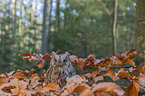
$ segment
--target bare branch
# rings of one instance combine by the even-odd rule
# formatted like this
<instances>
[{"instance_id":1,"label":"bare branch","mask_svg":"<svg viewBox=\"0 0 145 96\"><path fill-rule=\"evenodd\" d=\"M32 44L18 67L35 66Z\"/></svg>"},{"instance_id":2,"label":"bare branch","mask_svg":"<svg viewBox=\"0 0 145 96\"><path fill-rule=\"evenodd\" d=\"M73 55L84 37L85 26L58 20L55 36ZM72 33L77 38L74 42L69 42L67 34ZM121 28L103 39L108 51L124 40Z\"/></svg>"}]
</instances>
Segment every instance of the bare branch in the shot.
<instances>
[{"instance_id":1,"label":"bare branch","mask_svg":"<svg viewBox=\"0 0 145 96\"><path fill-rule=\"evenodd\" d=\"M104 10L109 14L107 15L111 15L111 12L107 9L105 5L101 0L97 0L102 6Z\"/></svg>"}]
</instances>

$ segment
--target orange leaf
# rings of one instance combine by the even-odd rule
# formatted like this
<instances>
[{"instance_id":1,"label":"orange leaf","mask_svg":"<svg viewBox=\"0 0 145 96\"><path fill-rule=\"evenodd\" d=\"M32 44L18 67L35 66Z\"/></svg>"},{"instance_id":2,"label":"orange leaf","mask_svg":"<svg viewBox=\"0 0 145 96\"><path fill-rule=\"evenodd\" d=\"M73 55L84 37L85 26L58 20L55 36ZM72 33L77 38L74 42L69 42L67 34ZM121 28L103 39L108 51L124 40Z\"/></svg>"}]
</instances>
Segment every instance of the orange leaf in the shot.
<instances>
[{"instance_id":1,"label":"orange leaf","mask_svg":"<svg viewBox=\"0 0 145 96\"><path fill-rule=\"evenodd\" d=\"M48 53L44 53L46 54L41 58L44 59L51 59L51 57Z\"/></svg>"},{"instance_id":2,"label":"orange leaf","mask_svg":"<svg viewBox=\"0 0 145 96\"><path fill-rule=\"evenodd\" d=\"M88 88L86 86L78 85L78 87L77 85L71 93L72 94L86 90Z\"/></svg>"},{"instance_id":3,"label":"orange leaf","mask_svg":"<svg viewBox=\"0 0 145 96\"><path fill-rule=\"evenodd\" d=\"M98 76L94 78L93 78L95 82L99 82L98 81L104 80L104 77L102 76Z\"/></svg>"},{"instance_id":4,"label":"orange leaf","mask_svg":"<svg viewBox=\"0 0 145 96\"><path fill-rule=\"evenodd\" d=\"M86 73L88 74L80 75L81 77L90 78L92 75L90 73Z\"/></svg>"},{"instance_id":5,"label":"orange leaf","mask_svg":"<svg viewBox=\"0 0 145 96\"><path fill-rule=\"evenodd\" d=\"M138 96L139 88L140 86L138 82L134 80L132 81L131 82L127 88L126 88L125 92L127 96Z\"/></svg>"},{"instance_id":6,"label":"orange leaf","mask_svg":"<svg viewBox=\"0 0 145 96\"><path fill-rule=\"evenodd\" d=\"M56 53L57 54L61 51L58 49Z\"/></svg>"},{"instance_id":7,"label":"orange leaf","mask_svg":"<svg viewBox=\"0 0 145 96\"><path fill-rule=\"evenodd\" d=\"M19 86L19 80L16 78L14 78L10 83L14 85L15 85L16 88L15 89L11 89L12 93L12 95L19 95L19 89L20 91Z\"/></svg>"},{"instance_id":8,"label":"orange leaf","mask_svg":"<svg viewBox=\"0 0 145 96\"><path fill-rule=\"evenodd\" d=\"M132 73L133 73L137 71L145 75L145 70L141 69L142 68L138 68L132 71Z\"/></svg>"},{"instance_id":9,"label":"orange leaf","mask_svg":"<svg viewBox=\"0 0 145 96\"><path fill-rule=\"evenodd\" d=\"M123 77L121 78L125 80L129 80L133 77L129 74L126 73L128 72L123 71L121 72L116 76L119 77Z\"/></svg>"},{"instance_id":10,"label":"orange leaf","mask_svg":"<svg viewBox=\"0 0 145 96\"><path fill-rule=\"evenodd\" d=\"M111 80L117 81L115 80L119 80L119 79L116 75L114 71L110 70L105 74L102 76L109 76L113 79Z\"/></svg>"},{"instance_id":11,"label":"orange leaf","mask_svg":"<svg viewBox=\"0 0 145 96\"><path fill-rule=\"evenodd\" d=\"M30 75L32 75L35 70L36 72L36 69L31 69L29 72Z\"/></svg>"},{"instance_id":12,"label":"orange leaf","mask_svg":"<svg viewBox=\"0 0 145 96\"><path fill-rule=\"evenodd\" d=\"M0 85L5 84L3 83L8 83L8 78L4 77L0 77Z\"/></svg>"},{"instance_id":13,"label":"orange leaf","mask_svg":"<svg viewBox=\"0 0 145 96\"><path fill-rule=\"evenodd\" d=\"M115 60L117 65L122 65L123 63L119 60Z\"/></svg>"},{"instance_id":14,"label":"orange leaf","mask_svg":"<svg viewBox=\"0 0 145 96\"><path fill-rule=\"evenodd\" d=\"M133 49L129 51L126 55L127 57L131 59L135 57L136 53L137 55L136 49Z\"/></svg>"},{"instance_id":15,"label":"orange leaf","mask_svg":"<svg viewBox=\"0 0 145 96\"><path fill-rule=\"evenodd\" d=\"M25 56L30 56L31 58L31 54L29 53L23 53L21 54L17 55L20 56L22 55Z\"/></svg>"},{"instance_id":16,"label":"orange leaf","mask_svg":"<svg viewBox=\"0 0 145 96\"><path fill-rule=\"evenodd\" d=\"M92 87L93 87L92 92L101 92L108 93L114 95L123 95L124 93L124 91L120 88L121 87L112 82L102 82L104 83L93 84Z\"/></svg>"},{"instance_id":17,"label":"orange leaf","mask_svg":"<svg viewBox=\"0 0 145 96\"><path fill-rule=\"evenodd\" d=\"M31 57L23 57L23 61L24 61L30 58Z\"/></svg>"},{"instance_id":18,"label":"orange leaf","mask_svg":"<svg viewBox=\"0 0 145 96\"><path fill-rule=\"evenodd\" d=\"M134 61L130 59L129 58L127 62L131 65L135 67L136 67L134 62L132 62Z\"/></svg>"},{"instance_id":19,"label":"orange leaf","mask_svg":"<svg viewBox=\"0 0 145 96\"><path fill-rule=\"evenodd\" d=\"M40 68L44 66L45 60L43 58L41 61L37 63L38 68Z\"/></svg>"},{"instance_id":20,"label":"orange leaf","mask_svg":"<svg viewBox=\"0 0 145 96\"><path fill-rule=\"evenodd\" d=\"M14 78L23 79L25 82L27 79L27 77L21 72L17 72L13 75L8 77L10 78Z\"/></svg>"},{"instance_id":21,"label":"orange leaf","mask_svg":"<svg viewBox=\"0 0 145 96\"><path fill-rule=\"evenodd\" d=\"M93 71L92 73L92 77L95 77L101 73L98 71Z\"/></svg>"},{"instance_id":22,"label":"orange leaf","mask_svg":"<svg viewBox=\"0 0 145 96\"><path fill-rule=\"evenodd\" d=\"M89 89L87 89L83 91L79 96L94 96L93 92Z\"/></svg>"},{"instance_id":23,"label":"orange leaf","mask_svg":"<svg viewBox=\"0 0 145 96\"><path fill-rule=\"evenodd\" d=\"M6 84L2 84L0 87L1 90L4 91L8 91L8 90L16 88L15 85L14 85L10 83L4 83Z\"/></svg>"},{"instance_id":24,"label":"orange leaf","mask_svg":"<svg viewBox=\"0 0 145 96\"><path fill-rule=\"evenodd\" d=\"M60 88L58 84L54 83L49 83L42 89L46 92L49 92L51 90L59 90Z\"/></svg>"}]
</instances>

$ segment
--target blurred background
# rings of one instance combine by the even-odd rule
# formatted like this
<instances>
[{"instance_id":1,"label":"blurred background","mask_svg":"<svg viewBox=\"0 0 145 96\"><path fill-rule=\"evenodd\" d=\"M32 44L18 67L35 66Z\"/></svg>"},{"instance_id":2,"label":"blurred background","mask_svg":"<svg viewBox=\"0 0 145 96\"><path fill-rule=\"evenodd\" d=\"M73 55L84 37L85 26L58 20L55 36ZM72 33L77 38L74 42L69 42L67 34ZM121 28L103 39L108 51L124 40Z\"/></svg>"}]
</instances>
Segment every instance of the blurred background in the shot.
<instances>
[{"instance_id":1,"label":"blurred background","mask_svg":"<svg viewBox=\"0 0 145 96\"><path fill-rule=\"evenodd\" d=\"M107 57L119 52L120 53L134 48L134 38L135 8L136 5L135 0L0 0L0 73L7 72L18 69L26 70L30 70L32 68L37 68L36 64L31 63L27 61L23 61L22 57L19 57L18 54L25 53L29 53L33 54L34 52L38 54L47 52L50 53L59 49L60 49L60 53L64 53L65 51L69 51L72 55L76 55L79 57L85 58L90 54L95 54L97 58Z\"/></svg>"}]
</instances>

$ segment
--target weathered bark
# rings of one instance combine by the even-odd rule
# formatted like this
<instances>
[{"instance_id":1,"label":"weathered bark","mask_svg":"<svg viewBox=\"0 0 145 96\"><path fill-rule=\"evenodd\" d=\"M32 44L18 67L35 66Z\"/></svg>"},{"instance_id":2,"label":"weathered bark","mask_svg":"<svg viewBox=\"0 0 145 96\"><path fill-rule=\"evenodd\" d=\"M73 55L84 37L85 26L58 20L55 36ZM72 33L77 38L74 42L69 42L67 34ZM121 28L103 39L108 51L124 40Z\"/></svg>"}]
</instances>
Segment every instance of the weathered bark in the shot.
<instances>
[{"instance_id":1,"label":"weathered bark","mask_svg":"<svg viewBox=\"0 0 145 96\"><path fill-rule=\"evenodd\" d=\"M115 55L117 51L117 47L116 36L116 31L117 17L117 10L118 0L115 0L115 5L114 12L114 16L113 29L113 54Z\"/></svg>"},{"instance_id":2,"label":"weathered bark","mask_svg":"<svg viewBox=\"0 0 145 96\"><path fill-rule=\"evenodd\" d=\"M31 18L30 27L29 40L29 52L31 52L32 47L31 49L32 46L32 41L35 45L35 41L33 41L33 37L35 36L34 26L33 22L34 24L34 19L35 5L35 0L33 0L32 5ZM34 51L34 48L33 49Z\"/></svg>"},{"instance_id":3,"label":"weathered bark","mask_svg":"<svg viewBox=\"0 0 145 96\"><path fill-rule=\"evenodd\" d=\"M56 32L59 32L60 30L60 17L59 19L60 13L60 0L56 0L57 7L56 10Z\"/></svg>"},{"instance_id":4,"label":"weathered bark","mask_svg":"<svg viewBox=\"0 0 145 96\"><path fill-rule=\"evenodd\" d=\"M138 54L136 58L136 64L139 65L137 64L141 64L145 65L145 10L144 12L145 6L145 0L137 0L136 5L136 11L135 26L135 45L137 50L137 54Z\"/></svg>"},{"instance_id":5,"label":"weathered bark","mask_svg":"<svg viewBox=\"0 0 145 96\"><path fill-rule=\"evenodd\" d=\"M42 37L42 54L43 54L48 51L48 47L47 49L48 45L48 39L49 25L49 11L50 11L48 7L50 6L50 1L49 0L45 0L44 4L43 15L43 24Z\"/></svg>"},{"instance_id":6,"label":"weathered bark","mask_svg":"<svg viewBox=\"0 0 145 96\"><path fill-rule=\"evenodd\" d=\"M49 33L48 38L48 46L47 44L48 47L47 48L49 49L49 53L51 50L51 45L50 47L51 39L50 37L51 33L51 19L52 15L51 17L52 9L52 4L53 0L50 0L50 6L49 19L49 30L48 35Z\"/></svg>"},{"instance_id":7,"label":"weathered bark","mask_svg":"<svg viewBox=\"0 0 145 96\"><path fill-rule=\"evenodd\" d=\"M2 23L1 25L2 21L2 11L3 7L4 3L3 5L4 1L3 0L1 1L0 12L0 19L1 17L0 22L0 44L2 47Z\"/></svg>"},{"instance_id":8,"label":"weathered bark","mask_svg":"<svg viewBox=\"0 0 145 96\"><path fill-rule=\"evenodd\" d=\"M12 0L13 5L12 14L13 18L12 16L12 24L13 22L12 27L12 37L13 35L12 40L14 45L15 41L15 37L16 25L16 4L17 0Z\"/></svg>"}]
</instances>

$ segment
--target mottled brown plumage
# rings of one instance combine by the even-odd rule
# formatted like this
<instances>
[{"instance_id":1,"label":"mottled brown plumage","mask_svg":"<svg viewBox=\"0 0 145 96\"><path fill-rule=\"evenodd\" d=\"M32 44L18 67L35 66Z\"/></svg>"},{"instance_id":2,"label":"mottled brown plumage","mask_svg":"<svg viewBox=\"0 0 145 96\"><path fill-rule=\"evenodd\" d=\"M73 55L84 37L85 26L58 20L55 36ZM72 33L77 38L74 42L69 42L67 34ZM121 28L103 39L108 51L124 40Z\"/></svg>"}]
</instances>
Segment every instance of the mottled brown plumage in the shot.
<instances>
[{"instance_id":1,"label":"mottled brown plumage","mask_svg":"<svg viewBox=\"0 0 145 96\"><path fill-rule=\"evenodd\" d=\"M63 87L66 83L66 79L67 77L71 77L76 74L76 72L74 68L71 64L69 57L69 53L67 52L64 54L57 55L55 52L52 52L52 58L50 62L50 66L46 73L46 83L53 83L51 82L57 83L61 86L59 87Z\"/></svg>"}]
</instances>

